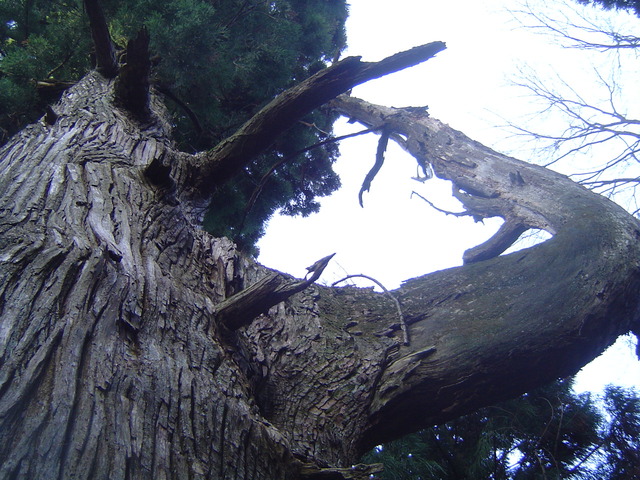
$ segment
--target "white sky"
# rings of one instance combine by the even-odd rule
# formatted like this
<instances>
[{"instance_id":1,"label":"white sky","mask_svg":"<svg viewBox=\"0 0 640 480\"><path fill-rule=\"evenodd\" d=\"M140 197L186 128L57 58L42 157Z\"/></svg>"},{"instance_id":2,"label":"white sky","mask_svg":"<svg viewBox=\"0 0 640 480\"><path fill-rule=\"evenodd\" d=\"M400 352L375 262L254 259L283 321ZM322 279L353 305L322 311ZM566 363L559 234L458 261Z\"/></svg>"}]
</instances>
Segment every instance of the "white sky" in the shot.
<instances>
[{"instance_id":1,"label":"white sky","mask_svg":"<svg viewBox=\"0 0 640 480\"><path fill-rule=\"evenodd\" d=\"M347 24L349 48L345 55L361 55L364 60L374 61L414 46L437 40L445 41L448 48L424 64L356 88L352 95L377 103L392 106L428 106L431 114L474 139L524 160L531 160L535 153L520 142L515 142L510 132L500 126L507 120L517 123L532 119L528 115L537 110L522 89L511 85L522 68L529 68L553 82L557 72L575 88L593 89L594 64L602 68L603 56L562 48L549 37L522 27L504 5L518 10L518 2L463 0L448 2L434 0L351 0L350 17ZM299 276L306 274L305 267L330 253L337 253L322 278L323 283L330 283L350 274L364 274L374 277L390 289L398 287L403 280L437 270L461 264L463 251L484 241L499 227L500 220L485 221L485 225L473 223L472 219L448 217L435 211L418 198L410 199L411 191L416 190L442 208L459 211L459 204L451 197L449 183L434 179L422 184L409 179L416 174L416 162L391 142L383 167L364 196L364 208L360 208L357 197L362 181L374 162L377 138L369 135L340 143L341 158L335 167L343 182L342 189L322 201L321 212L308 218L275 217L270 221L266 236L259 243L261 264ZM599 391L608 383L640 387L640 364L635 358L629 339L623 339L598 360L587 366L579 376L577 390ZM342 120L336 128L337 135L361 129ZM557 2L535 0L531 5L540 3L553 10ZM574 7L561 10L570 15ZM545 118L546 125L556 120Z\"/></svg>"}]
</instances>

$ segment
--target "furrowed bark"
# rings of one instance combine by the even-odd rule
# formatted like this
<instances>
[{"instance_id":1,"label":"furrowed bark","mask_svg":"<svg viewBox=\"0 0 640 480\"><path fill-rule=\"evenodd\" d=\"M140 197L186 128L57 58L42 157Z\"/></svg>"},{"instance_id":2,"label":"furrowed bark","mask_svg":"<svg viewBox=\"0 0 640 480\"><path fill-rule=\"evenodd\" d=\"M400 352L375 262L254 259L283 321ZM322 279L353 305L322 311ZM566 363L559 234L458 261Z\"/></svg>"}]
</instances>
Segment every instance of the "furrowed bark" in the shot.
<instances>
[{"instance_id":1,"label":"furrowed bark","mask_svg":"<svg viewBox=\"0 0 640 480\"><path fill-rule=\"evenodd\" d=\"M94 73L67 91L55 109L59 116L54 125L33 124L0 149L0 415L0 478L154 479L159 478L292 478L297 468L284 438L260 416L246 378L226 346L216 340L215 304L266 275L237 256L231 242L212 238L195 226L193 211L179 189L165 181L161 166L151 170L153 181L144 172L150 164L180 164L183 155L173 149L161 107L154 103L155 121L141 125L111 106L113 83Z\"/></svg>"},{"instance_id":2,"label":"furrowed bark","mask_svg":"<svg viewBox=\"0 0 640 480\"><path fill-rule=\"evenodd\" d=\"M362 83L418 64L430 59L445 48L444 42L432 42L389 57L378 62L362 62L359 57L349 57L320 72L281 94L255 115L234 134L209 151L200 155L192 166L191 179L206 196L217 186L221 185L248 162L271 145L276 137L296 123L300 118L339 95Z\"/></svg>"}]
</instances>

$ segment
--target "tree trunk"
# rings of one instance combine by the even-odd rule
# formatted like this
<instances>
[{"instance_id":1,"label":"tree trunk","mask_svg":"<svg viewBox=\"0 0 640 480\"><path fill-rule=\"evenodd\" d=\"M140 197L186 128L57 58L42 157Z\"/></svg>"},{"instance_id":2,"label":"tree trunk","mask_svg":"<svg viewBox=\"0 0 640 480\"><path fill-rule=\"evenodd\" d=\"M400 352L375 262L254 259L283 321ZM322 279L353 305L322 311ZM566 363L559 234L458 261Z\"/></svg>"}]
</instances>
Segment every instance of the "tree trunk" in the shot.
<instances>
[{"instance_id":1,"label":"tree trunk","mask_svg":"<svg viewBox=\"0 0 640 480\"><path fill-rule=\"evenodd\" d=\"M281 292L301 282L263 267L237 253L229 240L213 238L198 227L207 198L193 173L201 169L209 180L238 166L224 163L219 150L194 157L174 150L161 105L152 98L150 118L143 123L112 105L114 81L93 73L69 91L55 108L56 122L33 124L11 140L0 152L0 478L175 479L190 478L229 479L366 478L375 468L347 468L370 446L433 423L443 421L575 371L637 322L639 279L638 223L619 207L554 173L496 154L434 120L341 98L333 107L369 124L384 123L411 152L432 164L438 176L454 180L467 207L479 216L498 214L507 217L507 226L494 242L470 255L473 264L411 280L394 293L402 308L402 322L394 301L368 289L310 286L282 301ZM542 227L555 233L553 239L531 249L489 260L524 226ZM410 343L404 346L400 323L408 322ZM256 291L259 300L246 301Z\"/></svg>"}]
</instances>

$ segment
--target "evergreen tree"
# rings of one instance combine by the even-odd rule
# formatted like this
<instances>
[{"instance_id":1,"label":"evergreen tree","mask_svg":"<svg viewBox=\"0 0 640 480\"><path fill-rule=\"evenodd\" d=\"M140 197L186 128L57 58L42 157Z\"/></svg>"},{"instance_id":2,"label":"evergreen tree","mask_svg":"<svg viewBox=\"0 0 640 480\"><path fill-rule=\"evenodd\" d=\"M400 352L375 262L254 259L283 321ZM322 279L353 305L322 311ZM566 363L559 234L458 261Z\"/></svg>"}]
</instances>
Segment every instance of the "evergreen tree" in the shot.
<instances>
[{"instance_id":1,"label":"evergreen tree","mask_svg":"<svg viewBox=\"0 0 640 480\"><path fill-rule=\"evenodd\" d=\"M577 395L571 392L571 380L561 380L513 400L483 409L450 422L424 430L377 448L366 456L366 461L384 463L386 472L378 478L389 480L493 479L498 480L587 479L615 480L640 478L640 461L638 439L640 435L640 402L635 392L617 387L607 387L602 404L588 394Z\"/></svg>"},{"instance_id":2,"label":"evergreen tree","mask_svg":"<svg viewBox=\"0 0 640 480\"><path fill-rule=\"evenodd\" d=\"M605 389L604 404L607 421L602 428L601 439L593 453L597 463L596 474L593 478L617 480L640 479L640 398L635 390L626 390L620 387L610 386Z\"/></svg>"}]
</instances>

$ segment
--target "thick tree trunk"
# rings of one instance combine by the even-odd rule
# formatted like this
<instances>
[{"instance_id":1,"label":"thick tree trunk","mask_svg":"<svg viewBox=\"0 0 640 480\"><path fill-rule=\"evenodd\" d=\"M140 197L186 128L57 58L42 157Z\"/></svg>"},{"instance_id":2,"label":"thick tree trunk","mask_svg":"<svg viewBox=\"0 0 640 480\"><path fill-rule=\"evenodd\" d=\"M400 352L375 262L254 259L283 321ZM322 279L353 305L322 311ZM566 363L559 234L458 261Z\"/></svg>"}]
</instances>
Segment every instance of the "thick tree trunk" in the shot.
<instances>
[{"instance_id":1,"label":"thick tree trunk","mask_svg":"<svg viewBox=\"0 0 640 480\"><path fill-rule=\"evenodd\" d=\"M0 478L160 479L165 478L273 479L314 478L366 478L371 470L347 468L372 444L519 393L581 367L637 321L640 258L637 223L621 209L556 174L496 154L432 119L403 117L403 113L342 98L334 107L368 124L385 124L422 161L426 155L438 175L454 180L461 190L458 195L476 215L501 214L509 226L539 226L555 233L554 238L536 248L411 280L395 292L410 328L410 345L404 346L395 301L368 289L309 287L281 302L280 292L301 283L240 256L228 240L212 238L198 227L205 201L202 184L194 181L194 165L211 175L221 165L219 150L195 158L174 150L160 104L152 101L150 119L143 125L112 105L114 82L93 73L68 92L54 109L58 117L54 124L32 124L0 150ZM469 260L490 257L512 237L513 227ZM261 301L270 287L278 303ZM269 310L255 317L258 303Z\"/></svg>"}]
</instances>

